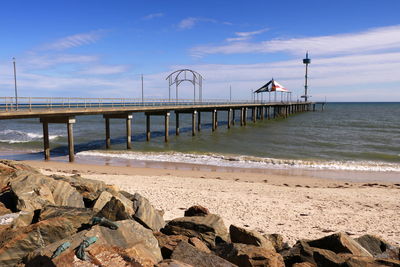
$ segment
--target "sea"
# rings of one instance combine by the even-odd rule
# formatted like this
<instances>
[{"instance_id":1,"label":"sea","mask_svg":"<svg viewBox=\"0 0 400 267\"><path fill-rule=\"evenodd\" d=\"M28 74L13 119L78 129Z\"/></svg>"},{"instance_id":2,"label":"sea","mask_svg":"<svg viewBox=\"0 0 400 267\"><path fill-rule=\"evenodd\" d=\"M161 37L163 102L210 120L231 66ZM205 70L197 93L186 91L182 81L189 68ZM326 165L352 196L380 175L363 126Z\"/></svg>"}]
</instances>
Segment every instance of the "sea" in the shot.
<instances>
[{"instance_id":1,"label":"sea","mask_svg":"<svg viewBox=\"0 0 400 267\"><path fill-rule=\"evenodd\" d=\"M125 123L124 119L111 119L111 149L105 149L105 124L101 115L85 116L77 116L74 131L76 162L83 163L179 169L232 170L265 172L273 170L300 173L328 178L359 177L364 180L380 179L393 182L400 182L400 103L327 103L323 111L318 104L316 112L306 112L294 114L285 119L259 120L254 124L249 118L246 126L242 128L237 120L232 128L227 130L227 111L218 111L218 128L213 133L211 125L211 113L202 113L201 131L194 137L191 133L191 114L180 114L180 136L175 136L175 115L171 112L169 142L164 143L164 119L160 116L152 116L151 121L151 140L147 142L145 132L145 117L143 113L134 113L132 125L132 150L126 150ZM0 158L19 160L43 160L42 126L38 119L0 120ZM49 124L51 160L68 162L67 131L65 124ZM236 119L240 119L237 112Z\"/></svg>"}]
</instances>

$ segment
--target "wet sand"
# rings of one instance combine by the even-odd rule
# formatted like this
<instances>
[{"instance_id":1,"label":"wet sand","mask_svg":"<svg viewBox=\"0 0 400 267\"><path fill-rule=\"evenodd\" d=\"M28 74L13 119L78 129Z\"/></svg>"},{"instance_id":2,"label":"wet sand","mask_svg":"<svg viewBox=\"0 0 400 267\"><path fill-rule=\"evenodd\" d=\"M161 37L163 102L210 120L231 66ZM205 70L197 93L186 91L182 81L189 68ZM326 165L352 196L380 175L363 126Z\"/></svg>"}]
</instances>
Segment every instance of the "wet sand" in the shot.
<instances>
[{"instance_id":1,"label":"wet sand","mask_svg":"<svg viewBox=\"0 0 400 267\"><path fill-rule=\"evenodd\" d=\"M222 171L171 169L96 165L59 162L27 161L26 163L41 170L45 174L81 175L82 177L99 180L116 185L121 189L133 193L137 192L148 198L154 206L165 211L164 218L168 220L182 216L186 208L197 204L205 206L213 213L219 214L224 220L227 226L233 224L266 233L280 233L291 244L302 238L318 238L333 232L343 231L355 237L367 233L377 235L395 244L400 245L400 222L398 214L400 207L400 184L387 182L355 182L350 179L341 180L317 178L304 172L291 173L275 170L260 172L248 170L244 172L229 170Z\"/></svg>"}]
</instances>

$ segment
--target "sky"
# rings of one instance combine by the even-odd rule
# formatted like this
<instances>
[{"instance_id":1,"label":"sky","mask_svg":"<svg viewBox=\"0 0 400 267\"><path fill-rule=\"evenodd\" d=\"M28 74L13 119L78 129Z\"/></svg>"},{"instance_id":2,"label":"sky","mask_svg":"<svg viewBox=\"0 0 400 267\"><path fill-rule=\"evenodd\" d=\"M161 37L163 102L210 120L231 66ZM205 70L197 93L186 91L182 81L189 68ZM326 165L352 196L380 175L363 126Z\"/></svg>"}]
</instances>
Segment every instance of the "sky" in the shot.
<instances>
[{"instance_id":1,"label":"sky","mask_svg":"<svg viewBox=\"0 0 400 267\"><path fill-rule=\"evenodd\" d=\"M141 74L144 77L144 98L168 98L168 82L165 78L175 70L189 68L201 74L203 78L203 99L229 99L230 87L233 100L250 99L251 93L273 78L292 92L292 99L298 99L304 92L305 65L301 64L307 50L312 61L309 67L309 92L312 101L400 101L400 0L364 0L242 1L208 0L198 1L68 0L15 0L1 2L0 13L0 97L14 96L13 57L16 61L18 93L20 97L35 97L141 98ZM193 86L188 82L183 82L178 89L180 98L193 98Z\"/></svg>"}]
</instances>

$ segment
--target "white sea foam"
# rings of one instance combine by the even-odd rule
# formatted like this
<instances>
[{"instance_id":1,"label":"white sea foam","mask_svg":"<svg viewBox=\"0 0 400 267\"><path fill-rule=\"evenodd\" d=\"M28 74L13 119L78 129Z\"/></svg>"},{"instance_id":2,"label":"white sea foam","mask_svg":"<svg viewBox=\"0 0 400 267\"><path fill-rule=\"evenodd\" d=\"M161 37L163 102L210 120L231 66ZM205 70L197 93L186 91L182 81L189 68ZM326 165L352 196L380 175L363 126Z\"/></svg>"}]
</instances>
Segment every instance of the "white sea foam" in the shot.
<instances>
[{"instance_id":1,"label":"white sea foam","mask_svg":"<svg viewBox=\"0 0 400 267\"><path fill-rule=\"evenodd\" d=\"M30 132L26 132L17 130L12 130L8 129L6 130L0 131L0 142L5 143L13 144L16 143L25 143L33 141L39 141L43 138L43 134L39 133ZM58 138L64 136L62 135L49 135L49 140L54 140Z\"/></svg>"},{"instance_id":2,"label":"white sea foam","mask_svg":"<svg viewBox=\"0 0 400 267\"><path fill-rule=\"evenodd\" d=\"M133 160L142 161L152 161L161 162L182 163L195 164L226 167L251 168L256 168L283 169L289 168L310 169L333 170L362 171L396 172L400 172L400 164L383 162L361 161L316 161L283 159L265 158L249 156L235 156L216 154L195 154L175 152L123 152L87 151L77 153L77 157L96 157Z\"/></svg>"}]
</instances>

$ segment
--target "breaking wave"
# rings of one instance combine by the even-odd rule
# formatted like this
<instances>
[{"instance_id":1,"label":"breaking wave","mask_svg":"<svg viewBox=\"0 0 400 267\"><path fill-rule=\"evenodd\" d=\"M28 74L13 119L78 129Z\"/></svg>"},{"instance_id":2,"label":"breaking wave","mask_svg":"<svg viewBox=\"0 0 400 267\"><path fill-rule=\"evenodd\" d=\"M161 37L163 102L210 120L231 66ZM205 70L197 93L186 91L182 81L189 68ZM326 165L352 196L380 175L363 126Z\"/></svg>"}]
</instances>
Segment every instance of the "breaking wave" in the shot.
<instances>
[{"instance_id":1,"label":"breaking wave","mask_svg":"<svg viewBox=\"0 0 400 267\"><path fill-rule=\"evenodd\" d=\"M282 159L256 157L252 156L246 156L226 155L209 153L205 154L172 152L132 152L110 151L105 152L101 151L84 151L77 154L78 157L96 157L142 161L181 163L207 165L225 167L248 168L286 169L289 168L308 169L360 171L397 172L400 172L400 164L393 163L366 161L322 161Z\"/></svg>"},{"instance_id":2,"label":"breaking wave","mask_svg":"<svg viewBox=\"0 0 400 267\"><path fill-rule=\"evenodd\" d=\"M18 143L26 143L34 141L42 141L43 135L42 133L27 132L16 130L2 130L4 131L0 131L0 142L5 143L11 144ZM62 135L49 135L49 140L54 140L58 138L64 136Z\"/></svg>"}]
</instances>

